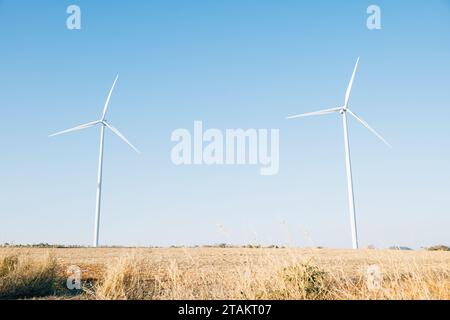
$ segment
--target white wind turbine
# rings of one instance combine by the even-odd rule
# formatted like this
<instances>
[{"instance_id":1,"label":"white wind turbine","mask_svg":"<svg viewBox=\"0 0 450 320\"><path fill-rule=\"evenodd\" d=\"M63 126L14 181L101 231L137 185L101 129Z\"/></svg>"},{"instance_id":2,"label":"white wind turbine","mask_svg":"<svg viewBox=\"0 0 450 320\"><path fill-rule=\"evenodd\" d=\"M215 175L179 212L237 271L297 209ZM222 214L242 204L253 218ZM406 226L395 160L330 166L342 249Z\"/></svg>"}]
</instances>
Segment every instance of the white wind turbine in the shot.
<instances>
[{"instance_id":1,"label":"white wind turbine","mask_svg":"<svg viewBox=\"0 0 450 320\"><path fill-rule=\"evenodd\" d=\"M75 131L89 128L97 125L101 125L100 140L100 147L98 169L97 191L96 202L96 211L95 220L94 239L93 246L98 248L99 242L99 236L100 214L101 205L102 185L102 174L103 160L104 140L105 128L109 129L138 153L140 153L138 149L133 146L123 135L106 120L106 116L111 96L119 76L117 75L112 86L107 98L103 109L103 113L100 120L95 121L91 122L69 129L50 135L49 137L52 137Z\"/></svg>"},{"instance_id":2,"label":"white wind turbine","mask_svg":"<svg viewBox=\"0 0 450 320\"><path fill-rule=\"evenodd\" d=\"M352 169L351 164L349 141L347 119L347 113L348 113L361 123L365 127L374 134L390 148L392 148L390 144L365 121L358 116L348 108L349 101L352 88L359 61L358 57L349 85L346 92L344 106L328 109L320 110L320 111L302 114L289 117L286 119L293 119L311 116L319 116L339 112L342 116L343 121L344 137L345 146L346 166L348 189L348 195L349 209L351 225L353 249L358 249L358 234L357 229L355 205L353 187Z\"/></svg>"}]
</instances>

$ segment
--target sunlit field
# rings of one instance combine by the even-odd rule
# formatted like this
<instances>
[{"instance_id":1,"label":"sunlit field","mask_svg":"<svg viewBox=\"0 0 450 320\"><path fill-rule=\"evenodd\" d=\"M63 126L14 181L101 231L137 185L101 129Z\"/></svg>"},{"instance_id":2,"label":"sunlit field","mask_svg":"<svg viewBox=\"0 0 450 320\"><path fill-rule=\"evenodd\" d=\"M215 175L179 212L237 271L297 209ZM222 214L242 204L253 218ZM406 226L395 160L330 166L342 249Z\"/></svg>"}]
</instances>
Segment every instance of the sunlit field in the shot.
<instances>
[{"instance_id":1,"label":"sunlit field","mask_svg":"<svg viewBox=\"0 0 450 320\"><path fill-rule=\"evenodd\" d=\"M450 299L450 252L446 251L348 250L313 249L219 248L173 248L167 249L77 248L71 249L11 248L0 248L0 299L148 299L152 300L169 299L287 299L291 300L302 299ZM78 266L81 271L81 289L68 290L67 278L74 275L71 266Z\"/></svg>"}]
</instances>

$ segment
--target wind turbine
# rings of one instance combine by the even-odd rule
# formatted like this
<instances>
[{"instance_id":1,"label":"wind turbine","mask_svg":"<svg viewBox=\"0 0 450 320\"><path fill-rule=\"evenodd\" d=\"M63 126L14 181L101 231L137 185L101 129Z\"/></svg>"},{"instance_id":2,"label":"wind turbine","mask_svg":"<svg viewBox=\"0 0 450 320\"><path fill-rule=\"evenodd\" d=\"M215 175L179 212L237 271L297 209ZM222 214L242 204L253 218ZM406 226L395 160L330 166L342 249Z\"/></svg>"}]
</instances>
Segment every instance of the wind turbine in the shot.
<instances>
[{"instance_id":1,"label":"wind turbine","mask_svg":"<svg viewBox=\"0 0 450 320\"><path fill-rule=\"evenodd\" d=\"M344 135L346 166L348 190L348 198L351 228L353 249L358 249L359 246L358 241L358 237L355 206L352 172L350 152L348 127L347 120L347 114L349 114L353 117L376 136L391 149L392 147L388 142L365 121L348 108L352 88L359 62L359 58L358 58L350 81L345 96L344 106L312 112L288 117L287 119L294 119L312 116L319 116L338 112L342 115Z\"/></svg>"},{"instance_id":2,"label":"wind turbine","mask_svg":"<svg viewBox=\"0 0 450 320\"><path fill-rule=\"evenodd\" d=\"M109 129L138 153L140 153L138 149L131 144L125 137L122 133L121 133L106 120L106 117L109 105L110 99L116 84L119 76L117 75L112 86L110 91L107 97L100 120L95 121L91 122L69 129L50 135L49 137L52 137L75 131L86 129L97 125L101 125L100 138L100 146L98 167L97 188L95 219L94 239L93 246L98 248L99 242L99 236L100 214L101 207L102 185L103 160L104 142L105 128Z\"/></svg>"}]
</instances>

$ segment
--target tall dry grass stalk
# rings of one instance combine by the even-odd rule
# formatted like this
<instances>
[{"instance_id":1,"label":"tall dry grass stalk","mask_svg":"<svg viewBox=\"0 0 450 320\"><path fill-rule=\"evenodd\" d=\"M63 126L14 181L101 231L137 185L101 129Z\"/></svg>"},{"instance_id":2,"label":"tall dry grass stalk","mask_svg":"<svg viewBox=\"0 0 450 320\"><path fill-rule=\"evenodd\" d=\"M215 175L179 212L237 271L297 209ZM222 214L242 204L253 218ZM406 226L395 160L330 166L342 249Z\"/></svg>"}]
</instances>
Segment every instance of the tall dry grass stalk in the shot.
<instances>
[{"instance_id":1,"label":"tall dry grass stalk","mask_svg":"<svg viewBox=\"0 0 450 320\"><path fill-rule=\"evenodd\" d=\"M151 278L146 278L145 261L132 254L119 258L117 262L108 266L104 276L95 287L93 293L96 299L105 300L134 300L151 299L155 290L155 281Z\"/></svg>"},{"instance_id":2,"label":"tall dry grass stalk","mask_svg":"<svg viewBox=\"0 0 450 320\"><path fill-rule=\"evenodd\" d=\"M57 280L57 264L55 259L49 255L40 260L36 260L21 256L14 255L10 255L0 259L0 299L12 299L38 297L47 296L53 294Z\"/></svg>"}]
</instances>

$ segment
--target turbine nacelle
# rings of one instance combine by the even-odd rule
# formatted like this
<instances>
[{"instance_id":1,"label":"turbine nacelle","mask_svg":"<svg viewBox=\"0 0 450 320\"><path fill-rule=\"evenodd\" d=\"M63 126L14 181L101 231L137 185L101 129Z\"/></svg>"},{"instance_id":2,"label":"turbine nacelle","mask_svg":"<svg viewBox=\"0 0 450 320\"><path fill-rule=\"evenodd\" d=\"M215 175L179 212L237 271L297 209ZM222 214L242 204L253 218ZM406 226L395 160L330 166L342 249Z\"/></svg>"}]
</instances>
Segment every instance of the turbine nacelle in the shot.
<instances>
[{"instance_id":1,"label":"turbine nacelle","mask_svg":"<svg viewBox=\"0 0 450 320\"><path fill-rule=\"evenodd\" d=\"M359 58L358 58L354 68L353 73L346 92L345 98L345 102L343 106L329 109L325 109L318 111L301 114L287 117L287 119L293 119L314 116L326 115L327 114L339 112L342 116L345 113L349 113L353 117L382 141L384 143L389 147L392 148L392 146L377 132L365 121L360 117L358 116L348 108L351 93L355 77L359 62Z\"/></svg>"},{"instance_id":2,"label":"turbine nacelle","mask_svg":"<svg viewBox=\"0 0 450 320\"><path fill-rule=\"evenodd\" d=\"M118 79L118 75L117 75L107 97L104 107L102 117L100 120L95 121L91 122L72 128L55 133L48 137L52 137L64 134L89 128L95 126L99 124L109 129L122 140L130 146L134 150L138 153L140 153L140 151L130 143L126 137L117 129L107 122L106 116L109 106L110 99Z\"/></svg>"}]
</instances>

